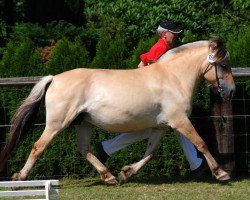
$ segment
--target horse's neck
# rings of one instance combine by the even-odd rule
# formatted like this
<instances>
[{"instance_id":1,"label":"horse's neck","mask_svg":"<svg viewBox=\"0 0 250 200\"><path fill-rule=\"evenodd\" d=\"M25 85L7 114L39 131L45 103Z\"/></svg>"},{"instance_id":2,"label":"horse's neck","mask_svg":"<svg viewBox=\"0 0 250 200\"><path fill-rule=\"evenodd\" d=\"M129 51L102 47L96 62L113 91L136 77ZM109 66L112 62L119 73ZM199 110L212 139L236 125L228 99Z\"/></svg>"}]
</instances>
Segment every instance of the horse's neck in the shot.
<instances>
[{"instance_id":1,"label":"horse's neck","mask_svg":"<svg viewBox=\"0 0 250 200\"><path fill-rule=\"evenodd\" d=\"M173 76L175 76L177 80L178 78L179 85L182 89L183 96L184 96L189 100L191 101L193 93L194 90L197 84L199 79L201 78L202 72L201 67L203 62L206 55L206 50L202 49L201 51L195 53L185 54L180 53L178 58L177 59L173 57L169 59L170 60L166 62L168 72Z\"/></svg>"}]
</instances>

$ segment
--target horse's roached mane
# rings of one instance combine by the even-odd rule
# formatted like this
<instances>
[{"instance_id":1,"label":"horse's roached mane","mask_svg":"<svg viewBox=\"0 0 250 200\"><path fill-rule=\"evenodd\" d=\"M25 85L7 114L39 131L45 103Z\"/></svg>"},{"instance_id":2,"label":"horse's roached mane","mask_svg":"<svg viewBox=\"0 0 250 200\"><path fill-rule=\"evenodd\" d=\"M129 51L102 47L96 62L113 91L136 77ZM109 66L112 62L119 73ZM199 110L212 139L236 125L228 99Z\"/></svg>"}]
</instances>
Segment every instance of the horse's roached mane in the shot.
<instances>
[{"instance_id":1,"label":"horse's roached mane","mask_svg":"<svg viewBox=\"0 0 250 200\"><path fill-rule=\"evenodd\" d=\"M178 53L186 50L192 48L194 48L206 45L208 44L208 41L195 41L197 42L188 43L175 48L170 51L173 51L173 53Z\"/></svg>"},{"instance_id":2,"label":"horse's roached mane","mask_svg":"<svg viewBox=\"0 0 250 200\"><path fill-rule=\"evenodd\" d=\"M220 60L224 58L227 53L227 51L225 48L223 43L220 39L216 38L213 38L207 41L205 40L199 41L197 41L185 44L178 47L172 49L168 51L164 54L162 56L160 59L162 60L162 59L175 54L180 53L184 51L189 49L198 47L203 46L208 46L208 47L211 51L211 53L214 53L216 58Z\"/></svg>"},{"instance_id":3,"label":"horse's roached mane","mask_svg":"<svg viewBox=\"0 0 250 200\"><path fill-rule=\"evenodd\" d=\"M196 41L194 42L188 43L175 48L171 49L162 55L159 60L165 59L166 58L172 55L174 55L178 53L180 53L191 48L199 47L201 46L208 45L208 41Z\"/></svg>"}]
</instances>

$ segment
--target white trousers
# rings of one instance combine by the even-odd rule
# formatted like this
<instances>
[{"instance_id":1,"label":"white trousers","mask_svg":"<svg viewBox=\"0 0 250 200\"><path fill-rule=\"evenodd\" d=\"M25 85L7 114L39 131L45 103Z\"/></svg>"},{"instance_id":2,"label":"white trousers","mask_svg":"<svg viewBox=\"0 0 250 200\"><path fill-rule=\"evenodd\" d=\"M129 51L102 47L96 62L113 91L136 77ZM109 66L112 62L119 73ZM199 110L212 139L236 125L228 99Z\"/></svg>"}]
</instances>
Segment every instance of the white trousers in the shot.
<instances>
[{"instance_id":1,"label":"white trousers","mask_svg":"<svg viewBox=\"0 0 250 200\"><path fill-rule=\"evenodd\" d=\"M129 145L135 142L145 139L149 138L152 131L152 129L147 129L147 130L130 133L122 133L113 138L108 140L102 141L102 146L106 153L110 156L117 151L124 148ZM195 170L196 169L200 166L202 162L202 158L197 157L197 151L194 146L186 137L179 133L177 133L178 139L180 143L185 155L188 162L191 170Z\"/></svg>"}]
</instances>

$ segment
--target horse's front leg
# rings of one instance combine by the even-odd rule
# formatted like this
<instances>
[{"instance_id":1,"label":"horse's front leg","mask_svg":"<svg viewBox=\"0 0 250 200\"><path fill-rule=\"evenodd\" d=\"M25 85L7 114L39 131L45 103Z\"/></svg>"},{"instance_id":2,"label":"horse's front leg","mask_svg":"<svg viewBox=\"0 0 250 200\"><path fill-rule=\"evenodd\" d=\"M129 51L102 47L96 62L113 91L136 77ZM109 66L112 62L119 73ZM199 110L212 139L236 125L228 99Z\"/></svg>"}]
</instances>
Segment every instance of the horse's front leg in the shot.
<instances>
[{"instance_id":1,"label":"horse's front leg","mask_svg":"<svg viewBox=\"0 0 250 200\"><path fill-rule=\"evenodd\" d=\"M91 152L90 142L91 140L91 125L88 123L83 122L81 125L77 125L75 126L78 133L77 143L78 145L78 149L95 168L96 168L100 175L102 180L105 184L110 185L114 185L118 183L116 179L109 171L106 166L99 161Z\"/></svg>"},{"instance_id":2,"label":"horse's front leg","mask_svg":"<svg viewBox=\"0 0 250 200\"><path fill-rule=\"evenodd\" d=\"M178 119L174 120L171 121L170 124L173 129L175 129L188 138L197 148L203 154L206 159L211 171L213 175L217 180L221 180L221 181L230 179L230 178L229 174L220 168L218 164L210 153L206 144L198 134L197 132L191 123L189 119L185 116L181 117L178 117Z\"/></svg>"},{"instance_id":3,"label":"horse's front leg","mask_svg":"<svg viewBox=\"0 0 250 200\"><path fill-rule=\"evenodd\" d=\"M149 139L147 149L145 153L143 158L140 161L133 164L124 166L119 174L119 182L122 183L127 181L130 177L138 172L153 156L153 154L157 147L160 142L161 139L164 134L164 130L153 129ZM131 134L133 134L132 132Z\"/></svg>"}]
</instances>

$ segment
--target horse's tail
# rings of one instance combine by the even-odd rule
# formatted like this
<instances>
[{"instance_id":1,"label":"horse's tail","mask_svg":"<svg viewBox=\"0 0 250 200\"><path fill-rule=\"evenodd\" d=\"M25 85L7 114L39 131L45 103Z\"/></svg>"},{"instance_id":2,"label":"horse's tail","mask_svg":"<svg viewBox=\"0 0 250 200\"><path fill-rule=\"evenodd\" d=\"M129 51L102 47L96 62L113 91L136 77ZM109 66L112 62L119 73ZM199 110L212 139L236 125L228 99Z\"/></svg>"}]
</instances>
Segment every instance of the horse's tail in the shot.
<instances>
[{"instance_id":1,"label":"horse's tail","mask_svg":"<svg viewBox=\"0 0 250 200\"><path fill-rule=\"evenodd\" d=\"M52 81L53 77L52 74L41 79L33 88L29 95L24 101L15 114L12 120L12 125L10 129L10 136L5 146L1 152L0 155L0 171L2 171L9 157L11 152L17 147L24 132L27 132L31 125L32 119L34 119L37 113L38 113L39 107L45 95L47 86Z\"/></svg>"}]
</instances>

